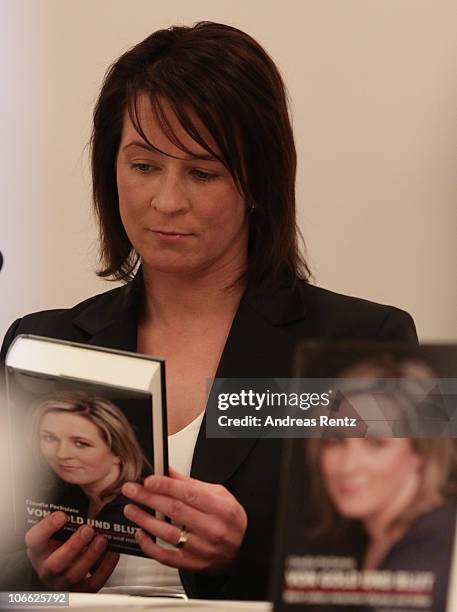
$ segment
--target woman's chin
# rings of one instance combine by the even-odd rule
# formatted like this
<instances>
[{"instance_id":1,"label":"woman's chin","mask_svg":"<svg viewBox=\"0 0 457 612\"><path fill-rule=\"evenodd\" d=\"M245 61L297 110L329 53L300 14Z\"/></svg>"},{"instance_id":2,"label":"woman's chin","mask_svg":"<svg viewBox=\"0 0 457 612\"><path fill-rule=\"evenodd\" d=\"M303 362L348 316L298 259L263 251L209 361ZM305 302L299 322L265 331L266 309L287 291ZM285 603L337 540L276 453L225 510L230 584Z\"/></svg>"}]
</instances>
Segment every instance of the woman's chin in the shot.
<instances>
[{"instance_id":1,"label":"woman's chin","mask_svg":"<svg viewBox=\"0 0 457 612\"><path fill-rule=\"evenodd\" d=\"M169 257L153 257L146 259L142 259L142 267L151 273L157 273L174 275L179 276L191 275L196 272L198 272L198 267L188 260L181 257L177 258Z\"/></svg>"},{"instance_id":2,"label":"woman's chin","mask_svg":"<svg viewBox=\"0 0 457 612\"><path fill-rule=\"evenodd\" d=\"M69 473L60 471L59 473L58 471L58 476L64 481L71 484L75 484L80 485L84 484L81 480L81 475Z\"/></svg>"},{"instance_id":3,"label":"woman's chin","mask_svg":"<svg viewBox=\"0 0 457 612\"><path fill-rule=\"evenodd\" d=\"M343 517L349 519L354 519L363 520L366 516L370 514L370 509L363 504L359 502L355 502L353 503L345 501L345 502L337 505L335 504L336 511Z\"/></svg>"}]
</instances>

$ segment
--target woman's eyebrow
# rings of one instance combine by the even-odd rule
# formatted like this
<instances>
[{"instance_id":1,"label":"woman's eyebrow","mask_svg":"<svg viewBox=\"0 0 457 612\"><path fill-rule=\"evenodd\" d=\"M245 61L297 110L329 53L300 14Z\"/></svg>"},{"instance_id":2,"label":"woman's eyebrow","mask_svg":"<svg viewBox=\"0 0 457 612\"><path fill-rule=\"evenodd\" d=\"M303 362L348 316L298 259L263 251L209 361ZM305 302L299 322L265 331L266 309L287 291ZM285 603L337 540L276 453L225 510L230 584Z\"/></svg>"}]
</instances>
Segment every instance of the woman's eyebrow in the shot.
<instances>
[{"instance_id":1,"label":"woman's eyebrow","mask_svg":"<svg viewBox=\"0 0 457 612\"><path fill-rule=\"evenodd\" d=\"M131 147L136 147L141 148L149 152L161 154L171 158L186 161L199 160L206 161L219 162L221 161L209 153L197 154L192 155L188 154L184 157L180 157L167 153L156 147L152 146L148 144L143 141L136 140L128 143L121 148L125 151L125 150Z\"/></svg>"},{"instance_id":2,"label":"woman's eyebrow","mask_svg":"<svg viewBox=\"0 0 457 612\"><path fill-rule=\"evenodd\" d=\"M124 146L123 145L123 150L125 150L131 147L137 147L142 148L148 151L152 152L156 151L156 149L146 143L145 143L141 141L132 141Z\"/></svg>"}]
</instances>

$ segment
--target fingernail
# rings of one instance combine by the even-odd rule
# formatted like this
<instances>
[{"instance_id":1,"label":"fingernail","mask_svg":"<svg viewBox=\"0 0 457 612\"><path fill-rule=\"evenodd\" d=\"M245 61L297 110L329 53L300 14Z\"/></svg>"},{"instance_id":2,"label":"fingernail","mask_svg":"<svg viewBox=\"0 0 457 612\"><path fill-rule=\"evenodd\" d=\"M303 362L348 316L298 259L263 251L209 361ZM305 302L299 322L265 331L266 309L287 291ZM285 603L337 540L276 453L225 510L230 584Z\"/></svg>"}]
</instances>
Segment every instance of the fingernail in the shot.
<instances>
[{"instance_id":1,"label":"fingernail","mask_svg":"<svg viewBox=\"0 0 457 612\"><path fill-rule=\"evenodd\" d=\"M89 543L92 539L94 535L94 531L90 526L86 525L81 528L80 532L80 536L85 543Z\"/></svg>"},{"instance_id":2,"label":"fingernail","mask_svg":"<svg viewBox=\"0 0 457 612\"><path fill-rule=\"evenodd\" d=\"M63 526L68 520L68 518L66 514L60 511L59 511L54 514L53 518L53 522L55 526L59 528Z\"/></svg>"},{"instance_id":3,"label":"fingernail","mask_svg":"<svg viewBox=\"0 0 457 612\"><path fill-rule=\"evenodd\" d=\"M94 545L96 552L101 552L106 548L107 542L106 538L102 536L97 536L97 537L94 542Z\"/></svg>"},{"instance_id":4,"label":"fingernail","mask_svg":"<svg viewBox=\"0 0 457 612\"><path fill-rule=\"evenodd\" d=\"M124 507L124 515L128 518L134 518L137 514L137 510L135 506L130 504L129 504L125 506Z\"/></svg>"},{"instance_id":5,"label":"fingernail","mask_svg":"<svg viewBox=\"0 0 457 612\"><path fill-rule=\"evenodd\" d=\"M139 486L134 483L128 483L124 485L122 489L125 494L128 495L134 495L138 492L139 488Z\"/></svg>"}]
</instances>

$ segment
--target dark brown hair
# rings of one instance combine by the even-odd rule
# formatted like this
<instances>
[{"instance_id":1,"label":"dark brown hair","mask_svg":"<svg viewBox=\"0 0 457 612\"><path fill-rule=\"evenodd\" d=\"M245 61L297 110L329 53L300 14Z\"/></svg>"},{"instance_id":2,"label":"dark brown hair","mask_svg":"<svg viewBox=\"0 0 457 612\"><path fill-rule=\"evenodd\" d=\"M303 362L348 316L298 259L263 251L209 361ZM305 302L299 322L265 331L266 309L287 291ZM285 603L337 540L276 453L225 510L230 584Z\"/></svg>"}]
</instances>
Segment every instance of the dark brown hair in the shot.
<instances>
[{"instance_id":1,"label":"dark brown hair","mask_svg":"<svg viewBox=\"0 0 457 612\"><path fill-rule=\"evenodd\" d=\"M139 258L127 237L120 218L116 180L116 159L121 137L124 114L128 111L133 124L140 135L148 142L138 120L137 105L139 94L147 93L154 112L164 132L172 142L188 153L172 131L161 106L165 99L187 133L227 167L252 212L250 219L247 276L251 287L291 285L297 277L307 280L311 273L299 250L300 235L295 218L295 192L296 154L283 81L273 61L254 39L234 27L210 22L201 22L191 27L177 26L155 32L121 56L108 70L95 108L92 138L92 167L94 207L99 221L101 244L101 263L100 276L126 281L132 278ZM215 152L198 131L195 119L204 125L219 150Z\"/></svg>"}]
</instances>

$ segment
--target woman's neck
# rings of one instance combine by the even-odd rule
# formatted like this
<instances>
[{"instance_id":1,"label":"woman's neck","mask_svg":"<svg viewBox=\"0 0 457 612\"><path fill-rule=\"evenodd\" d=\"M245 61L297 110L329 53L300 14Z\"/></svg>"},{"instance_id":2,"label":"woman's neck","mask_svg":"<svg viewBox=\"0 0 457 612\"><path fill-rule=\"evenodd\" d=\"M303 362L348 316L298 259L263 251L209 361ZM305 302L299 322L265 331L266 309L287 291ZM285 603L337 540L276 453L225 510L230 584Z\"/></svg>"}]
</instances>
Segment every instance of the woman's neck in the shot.
<instances>
[{"instance_id":1,"label":"woman's neck","mask_svg":"<svg viewBox=\"0 0 457 612\"><path fill-rule=\"evenodd\" d=\"M191 321L206 321L207 324L214 317L228 316L232 318L236 311L245 288L245 282L239 279L239 275L218 275L216 279L214 275L187 277L176 276L153 271L143 270L143 275L146 297L143 315L144 321L149 322L153 320L155 325L160 325L164 327L188 326Z\"/></svg>"}]
</instances>

